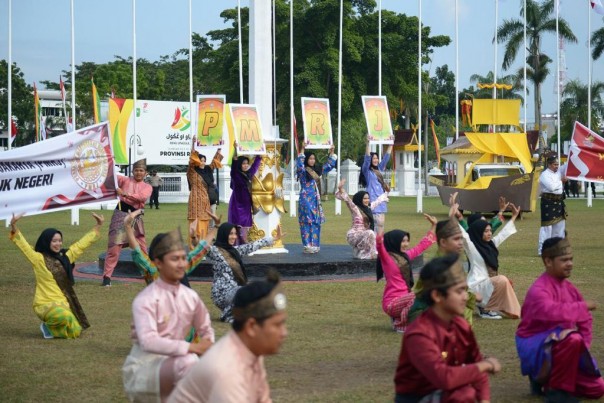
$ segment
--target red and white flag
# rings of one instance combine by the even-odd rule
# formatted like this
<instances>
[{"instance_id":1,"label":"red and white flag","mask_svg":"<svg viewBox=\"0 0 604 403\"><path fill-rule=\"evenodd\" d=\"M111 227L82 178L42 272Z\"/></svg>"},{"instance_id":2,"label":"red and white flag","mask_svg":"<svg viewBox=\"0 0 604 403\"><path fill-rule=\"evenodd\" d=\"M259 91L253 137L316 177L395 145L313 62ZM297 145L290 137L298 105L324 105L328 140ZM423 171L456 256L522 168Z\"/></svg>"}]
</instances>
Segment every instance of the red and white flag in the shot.
<instances>
[{"instance_id":1,"label":"red and white flag","mask_svg":"<svg viewBox=\"0 0 604 403\"><path fill-rule=\"evenodd\" d=\"M65 105L66 93L64 83L62 80L62 78L60 75L60 89L61 97L64 107Z\"/></svg>"},{"instance_id":2,"label":"red and white flag","mask_svg":"<svg viewBox=\"0 0 604 403\"><path fill-rule=\"evenodd\" d=\"M599 14L604 15L604 7L602 4L601 0L590 0L590 3L592 8L595 12Z\"/></svg>"},{"instance_id":3,"label":"red and white flag","mask_svg":"<svg viewBox=\"0 0 604 403\"><path fill-rule=\"evenodd\" d=\"M579 122L575 122L568 159L568 164L566 176L572 179L595 182L604 182L604 138L590 130Z\"/></svg>"},{"instance_id":4,"label":"red and white flag","mask_svg":"<svg viewBox=\"0 0 604 403\"><path fill-rule=\"evenodd\" d=\"M11 141L10 139L11 145L14 140L15 140L18 133L18 129L16 124L13 118L11 118Z\"/></svg>"}]
</instances>

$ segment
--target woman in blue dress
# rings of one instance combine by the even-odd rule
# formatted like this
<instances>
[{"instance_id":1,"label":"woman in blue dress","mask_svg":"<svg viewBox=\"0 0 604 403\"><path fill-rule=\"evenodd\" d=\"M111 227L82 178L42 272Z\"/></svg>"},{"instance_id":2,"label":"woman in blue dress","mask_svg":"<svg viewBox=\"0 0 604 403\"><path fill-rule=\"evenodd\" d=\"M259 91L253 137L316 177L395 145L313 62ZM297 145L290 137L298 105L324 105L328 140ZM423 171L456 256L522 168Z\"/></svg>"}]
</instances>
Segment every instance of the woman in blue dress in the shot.
<instances>
[{"instance_id":1,"label":"woman in blue dress","mask_svg":"<svg viewBox=\"0 0 604 403\"><path fill-rule=\"evenodd\" d=\"M298 212L298 216L304 253L317 253L320 249L320 235L321 225L325 220L320 200L321 192L321 175L329 172L336 166L337 156L334 152L333 145L329 150L329 154L327 162L322 166L320 166L314 152L310 152L304 153L304 149L302 149L296 161L296 169L297 177L300 183L300 188Z\"/></svg>"},{"instance_id":2,"label":"woman in blue dress","mask_svg":"<svg viewBox=\"0 0 604 403\"><path fill-rule=\"evenodd\" d=\"M392 150L392 145L389 146L382 158L380 163L378 154L374 152L370 152L370 145L368 140L367 143L366 152L359 179L359 184L365 187L370 197L371 204L383 194L391 191L383 176L387 163L389 162ZM385 214L387 211L387 203L379 203L372 211L375 223L374 228L376 233L384 233Z\"/></svg>"}]
</instances>

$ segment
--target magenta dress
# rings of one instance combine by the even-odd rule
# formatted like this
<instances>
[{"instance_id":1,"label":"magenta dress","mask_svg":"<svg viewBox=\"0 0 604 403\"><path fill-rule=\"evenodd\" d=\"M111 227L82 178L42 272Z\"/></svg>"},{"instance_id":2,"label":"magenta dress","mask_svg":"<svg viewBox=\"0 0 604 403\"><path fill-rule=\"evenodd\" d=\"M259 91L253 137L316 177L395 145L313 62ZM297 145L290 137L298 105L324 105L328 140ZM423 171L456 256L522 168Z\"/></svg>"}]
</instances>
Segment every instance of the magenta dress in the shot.
<instances>
[{"instance_id":1,"label":"magenta dress","mask_svg":"<svg viewBox=\"0 0 604 403\"><path fill-rule=\"evenodd\" d=\"M229 203L228 212L228 222L244 227L252 227L253 223L252 216L252 203L250 182L252 178L258 171L262 157L257 156L254 160L250 168L246 173L247 178L241 173L240 166L240 161L234 158L231 165L231 180L230 185L232 192Z\"/></svg>"}]
</instances>

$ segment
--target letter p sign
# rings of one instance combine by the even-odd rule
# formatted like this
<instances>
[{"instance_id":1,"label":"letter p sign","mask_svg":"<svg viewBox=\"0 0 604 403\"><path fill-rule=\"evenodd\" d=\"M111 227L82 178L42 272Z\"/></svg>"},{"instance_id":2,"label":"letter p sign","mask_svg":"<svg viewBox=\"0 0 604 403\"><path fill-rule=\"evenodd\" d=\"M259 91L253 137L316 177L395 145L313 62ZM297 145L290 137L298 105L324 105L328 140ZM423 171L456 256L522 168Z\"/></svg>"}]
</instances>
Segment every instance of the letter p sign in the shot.
<instances>
[{"instance_id":1,"label":"letter p sign","mask_svg":"<svg viewBox=\"0 0 604 403\"><path fill-rule=\"evenodd\" d=\"M209 136L210 133L209 133L211 129L215 128L218 124L219 120L219 113L215 111L208 111L204 113L204 122L202 130L202 136Z\"/></svg>"}]
</instances>

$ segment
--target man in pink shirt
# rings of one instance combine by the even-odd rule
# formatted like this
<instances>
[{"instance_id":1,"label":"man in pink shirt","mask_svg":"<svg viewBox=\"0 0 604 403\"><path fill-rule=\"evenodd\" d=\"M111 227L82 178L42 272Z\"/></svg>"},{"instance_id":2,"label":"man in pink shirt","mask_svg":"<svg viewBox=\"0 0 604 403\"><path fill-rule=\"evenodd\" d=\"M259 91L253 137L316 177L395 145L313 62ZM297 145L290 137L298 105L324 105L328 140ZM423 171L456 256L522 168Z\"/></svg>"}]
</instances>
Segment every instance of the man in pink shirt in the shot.
<instances>
[{"instance_id":1,"label":"man in pink shirt","mask_svg":"<svg viewBox=\"0 0 604 403\"><path fill-rule=\"evenodd\" d=\"M521 321L516 333L516 344L521 363L522 374L530 376L532 393L541 394L543 386L547 395L546 402L575 402L577 397L596 399L604 396L604 382L594 360L588 350L592 340L592 316L590 311L597 309L594 301L585 301L579 291L569 280L573 267L573 256L570 243L567 238L554 237L543 241L541 256L546 270L528 290L521 312Z\"/></svg>"},{"instance_id":2,"label":"man in pink shirt","mask_svg":"<svg viewBox=\"0 0 604 403\"><path fill-rule=\"evenodd\" d=\"M177 383L199 359L214 342L214 333L207 308L196 292L180 283L188 266L187 256L182 238L179 231L156 235L149 249L149 256L153 261L159 273L159 278L141 291L133 301L133 322L131 335L133 346L122 368L124 387L130 401L152 401L165 400ZM196 336L191 343L184 341L193 328Z\"/></svg>"},{"instance_id":3,"label":"man in pink shirt","mask_svg":"<svg viewBox=\"0 0 604 403\"><path fill-rule=\"evenodd\" d=\"M109 230L108 247L105 259L102 286L111 286L111 277L119 258L122 247L128 246L128 242L125 231L123 226L124 220L128 213L136 211L144 208L146 201L150 196L152 192L152 187L143 181L146 175L146 159L142 159L133 164L133 178L122 176L117 176L119 201L113 214ZM139 215L133 225L136 238L142 250L147 251L142 215Z\"/></svg>"},{"instance_id":4,"label":"man in pink shirt","mask_svg":"<svg viewBox=\"0 0 604 403\"><path fill-rule=\"evenodd\" d=\"M173 403L180 402L219 402L223 403L258 402L271 402L270 391L265 370L263 356L277 353L287 336L286 321L286 299L279 284L278 275L269 274L267 281L253 282L239 289L234 298L232 330L219 340L195 365L184 379L180 381L168 401Z\"/></svg>"}]
</instances>

